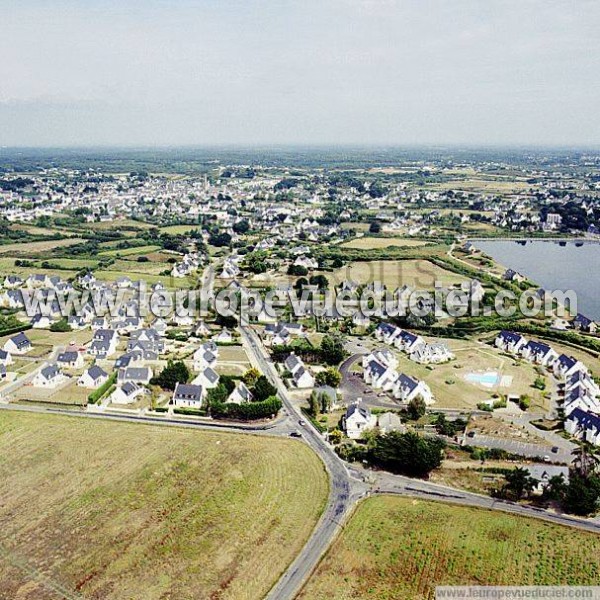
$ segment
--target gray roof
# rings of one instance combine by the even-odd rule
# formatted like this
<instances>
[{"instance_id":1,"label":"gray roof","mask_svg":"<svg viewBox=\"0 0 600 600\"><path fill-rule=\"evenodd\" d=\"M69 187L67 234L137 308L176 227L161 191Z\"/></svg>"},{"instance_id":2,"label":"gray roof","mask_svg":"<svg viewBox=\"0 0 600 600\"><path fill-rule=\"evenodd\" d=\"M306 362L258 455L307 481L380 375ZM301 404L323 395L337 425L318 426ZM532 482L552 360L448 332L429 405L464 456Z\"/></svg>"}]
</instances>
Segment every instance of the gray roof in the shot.
<instances>
[{"instance_id":1,"label":"gray roof","mask_svg":"<svg viewBox=\"0 0 600 600\"><path fill-rule=\"evenodd\" d=\"M173 399L199 401L201 400L202 392L202 386L190 384L177 383L176 387L174 392Z\"/></svg>"},{"instance_id":2,"label":"gray roof","mask_svg":"<svg viewBox=\"0 0 600 600\"><path fill-rule=\"evenodd\" d=\"M17 348L21 349L30 345L31 345L31 342L23 332L21 332L9 339L17 346Z\"/></svg>"},{"instance_id":3,"label":"gray roof","mask_svg":"<svg viewBox=\"0 0 600 600\"><path fill-rule=\"evenodd\" d=\"M78 357L78 352L74 351L67 351L58 355L57 360L58 362L67 363L71 363L77 361Z\"/></svg>"},{"instance_id":4,"label":"gray roof","mask_svg":"<svg viewBox=\"0 0 600 600\"><path fill-rule=\"evenodd\" d=\"M102 368L97 365L92 365L88 370L87 372L90 377L93 381L96 381L101 378L105 376L107 376L107 374Z\"/></svg>"}]
</instances>

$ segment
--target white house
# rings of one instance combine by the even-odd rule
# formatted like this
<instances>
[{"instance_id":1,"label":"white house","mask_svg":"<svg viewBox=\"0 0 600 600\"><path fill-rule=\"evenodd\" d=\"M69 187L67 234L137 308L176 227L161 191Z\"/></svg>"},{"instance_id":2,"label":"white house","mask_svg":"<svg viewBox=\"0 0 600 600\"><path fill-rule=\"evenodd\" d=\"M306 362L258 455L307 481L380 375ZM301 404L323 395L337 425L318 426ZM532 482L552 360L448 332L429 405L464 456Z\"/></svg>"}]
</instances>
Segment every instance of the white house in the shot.
<instances>
[{"instance_id":1,"label":"white house","mask_svg":"<svg viewBox=\"0 0 600 600\"><path fill-rule=\"evenodd\" d=\"M171 402L174 406L199 409L202 407L203 399L203 388L198 385L177 383L173 394Z\"/></svg>"},{"instance_id":2,"label":"white house","mask_svg":"<svg viewBox=\"0 0 600 600\"><path fill-rule=\"evenodd\" d=\"M565 379L569 377L577 371L587 371L585 365L573 357L562 353L552 364L552 369L555 376L559 378Z\"/></svg>"},{"instance_id":3,"label":"white house","mask_svg":"<svg viewBox=\"0 0 600 600\"><path fill-rule=\"evenodd\" d=\"M75 368L79 368L83 366L84 362L83 356L80 352L76 351L66 351L59 354L57 358L57 362L60 366L64 367Z\"/></svg>"},{"instance_id":4,"label":"white house","mask_svg":"<svg viewBox=\"0 0 600 600\"><path fill-rule=\"evenodd\" d=\"M558 354L549 345L542 342L534 341L531 340L522 347L520 353L523 358L531 362L545 366L549 366L558 358Z\"/></svg>"},{"instance_id":5,"label":"white house","mask_svg":"<svg viewBox=\"0 0 600 600\"><path fill-rule=\"evenodd\" d=\"M301 358L293 353L291 353L286 359L284 363L285 368L291 375L295 385L299 388L308 388L313 387L315 382L313 376L306 368Z\"/></svg>"},{"instance_id":6,"label":"white house","mask_svg":"<svg viewBox=\"0 0 600 600\"><path fill-rule=\"evenodd\" d=\"M343 419L343 427L349 439L360 439L363 435L364 432L375 427L377 423L376 417L372 415L369 409L361 405L359 401L350 405L347 409Z\"/></svg>"},{"instance_id":7,"label":"white house","mask_svg":"<svg viewBox=\"0 0 600 600\"><path fill-rule=\"evenodd\" d=\"M35 387L41 387L54 388L62 382L63 378L59 368L56 364L49 364L44 367L36 374L32 380L32 385Z\"/></svg>"},{"instance_id":8,"label":"white house","mask_svg":"<svg viewBox=\"0 0 600 600\"><path fill-rule=\"evenodd\" d=\"M527 340L521 335L517 333L504 330L502 330L495 339L495 346L506 352L513 354L518 354L523 347L527 344Z\"/></svg>"},{"instance_id":9,"label":"white house","mask_svg":"<svg viewBox=\"0 0 600 600\"><path fill-rule=\"evenodd\" d=\"M403 402L408 403L418 397L422 398L426 405L430 405L435 402L433 395L428 385L424 382L413 378L404 374L400 374L395 383L393 392L395 397Z\"/></svg>"},{"instance_id":10,"label":"white house","mask_svg":"<svg viewBox=\"0 0 600 600\"><path fill-rule=\"evenodd\" d=\"M14 361L10 353L4 350L0 349L0 364L4 366L8 366L14 363Z\"/></svg>"},{"instance_id":11,"label":"white house","mask_svg":"<svg viewBox=\"0 0 600 600\"><path fill-rule=\"evenodd\" d=\"M241 380L229 396L226 401L228 403L233 403L242 404L250 402L253 400L253 395L247 387Z\"/></svg>"},{"instance_id":12,"label":"white house","mask_svg":"<svg viewBox=\"0 0 600 600\"><path fill-rule=\"evenodd\" d=\"M600 416L582 410L577 408L569 414L565 421L565 430L573 436L598 446L600 445Z\"/></svg>"},{"instance_id":13,"label":"white house","mask_svg":"<svg viewBox=\"0 0 600 600\"><path fill-rule=\"evenodd\" d=\"M315 384L315 380L311 373L303 366L298 369L292 373L292 376L295 386L300 389L312 388Z\"/></svg>"},{"instance_id":14,"label":"white house","mask_svg":"<svg viewBox=\"0 0 600 600\"><path fill-rule=\"evenodd\" d=\"M25 334L21 332L12 337L4 343L3 349L7 352L14 355L22 355L27 353L32 349L32 345L30 341Z\"/></svg>"},{"instance_id":15,"label":"white house","mask_svg":"<svg viewBox=\"0 0 600 600\"><path fill-rule=\"evenodd\" d=\"M117 377L118 384L129 382L140 384L148 384L153 376L153 370L149 367L128 367L119 369Z\"/></svg>"},{"instance_id":16,"label":"white house","mask_svg":"<svg viewBox=\"0 0 600 600\"><path fill-rule=\"evenodd\" d=\"M398 377L396 370L388 366L382 364L376 360L372 360L365 369L363 374L365 382L375 389L380 389L384 391L388 391L392 390Z\"/></svg>"},{"instance_id":17,"label":"white house","mask_svg":"<svg viewBox=\"0 0 600 600\"><path fill-rule=\"evenodd\" d=\"M205 390L210 389L217 387L219 380L219 374L215 370L208 366L207 366L193 379L192 384L200 386Z\"/></svg>"},{"instance_id":18,"label":"white house","mask_svg":"<svg viewBox=\"0 0 600 600\"><path fill-rule=\"evenodd\" d=\"M110 396L110 402L114 404L130 404L136 401L137 398L145 393L145 388L142 386L132 382L126 382L121 385L117 386Z\"/></svg>"},{"instance_id":19,"label":"white house","mask_svg":"<svg viewBox=\"0 0 600 600\"><path fill-rule=\"evenodd\" d=\"M93 389L101 386L108 380L108 374L104 370L97 365L93 365L86 370L84 372L79 378L77 384L82 387Z\"/></svg>"}]
</instances>

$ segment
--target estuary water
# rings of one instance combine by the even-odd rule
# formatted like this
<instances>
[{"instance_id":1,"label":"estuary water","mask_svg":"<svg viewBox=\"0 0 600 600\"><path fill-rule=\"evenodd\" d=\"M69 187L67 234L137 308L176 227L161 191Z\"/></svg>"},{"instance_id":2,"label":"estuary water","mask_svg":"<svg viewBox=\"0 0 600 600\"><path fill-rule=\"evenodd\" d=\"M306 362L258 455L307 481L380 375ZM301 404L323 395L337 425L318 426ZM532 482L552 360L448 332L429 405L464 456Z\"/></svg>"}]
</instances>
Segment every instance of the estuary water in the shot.
<instances>
[{"instance_id":1,"label":"estuary water","mask_svg":"<svg viewBox=\"0 0 600 600\"><path fill-rule=\"evenodd\" d=\"M592 242L525 240L525 241L490 240L482 241L476 240L474 245L503 265L525 275L547 290L573 290L577 293L578 311L595 320L600 320L600 243Z\"/></svg>"}]
</instances>

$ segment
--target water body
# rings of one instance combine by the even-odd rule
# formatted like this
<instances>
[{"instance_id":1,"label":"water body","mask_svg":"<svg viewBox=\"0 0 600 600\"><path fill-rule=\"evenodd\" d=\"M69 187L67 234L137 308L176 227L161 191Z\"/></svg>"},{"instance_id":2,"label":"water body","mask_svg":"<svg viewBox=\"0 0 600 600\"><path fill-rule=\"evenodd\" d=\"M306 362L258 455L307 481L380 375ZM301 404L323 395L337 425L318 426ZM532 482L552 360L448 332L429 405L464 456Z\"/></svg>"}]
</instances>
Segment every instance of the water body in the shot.
<instances>
[{"instance_id":1,"label":"water body","mask_svg":"<svg viewBox=\"0 0 600 600\"><path fill-rule=\"evenodd\" d=\"M537 240L515 241L475 241L474 245L503 265L524 275L547 290L573 290L577 293L578 311L595 320L600 320L600 244L592 242L554 241L543 241Z\"/></svg>"}]
</instances>

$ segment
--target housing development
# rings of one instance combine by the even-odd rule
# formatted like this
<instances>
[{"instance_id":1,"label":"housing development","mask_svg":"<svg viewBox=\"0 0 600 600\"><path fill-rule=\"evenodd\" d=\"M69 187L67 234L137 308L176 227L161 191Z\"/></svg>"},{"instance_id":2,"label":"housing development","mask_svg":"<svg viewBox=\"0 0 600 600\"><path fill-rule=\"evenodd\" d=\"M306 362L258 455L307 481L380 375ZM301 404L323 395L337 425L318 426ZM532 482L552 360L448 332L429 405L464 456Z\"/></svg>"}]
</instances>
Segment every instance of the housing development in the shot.
<instances>
[{"instance_id":1,"label":"housing development","mask_svg":"<svg viewBox=\"0 0 600 600\"><path fill-rule=\"evenodd\" d=\"M157 151L119 156L107 152L84 158L58 154L0 152L0 438L6 482L0 516L5 531L0 586L6 598L112 597L313 598L372 597L431 598L436 586L454 584L593 585L600 575L599 543L600 351L597 259L600 246L600 155L588 152L425 151L341 154L334 150L284 159L275 151L189 151L183 163ZM575 276L572 288L521 262L523 249L532 265L536 256L554 253L555 271ZM514 548L533 545L531 570L520 567ZM460 523L476 524L467 547L455 540L469 537ZM439 517L453 523L445 534L433 527ZM26 513L11 520L20 505Z\"/></svg>"}]
</instances>

